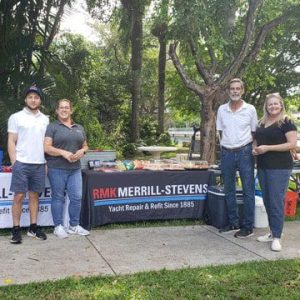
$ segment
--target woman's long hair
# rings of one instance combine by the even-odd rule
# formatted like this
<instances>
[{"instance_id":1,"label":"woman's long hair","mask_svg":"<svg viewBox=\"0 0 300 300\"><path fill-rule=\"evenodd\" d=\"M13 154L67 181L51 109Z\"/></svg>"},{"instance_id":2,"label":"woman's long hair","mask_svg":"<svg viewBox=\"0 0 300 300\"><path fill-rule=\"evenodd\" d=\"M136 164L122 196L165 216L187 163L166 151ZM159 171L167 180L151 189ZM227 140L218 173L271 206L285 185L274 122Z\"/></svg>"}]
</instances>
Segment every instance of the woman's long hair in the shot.
<instances>
[{"instance_id":1,"label":"woman's long hair","mask_svg":"<svg viewBox=\"0 0 300 300\"><path fill-rule=\"evenodd\" d=\"M269 99L274 98L278 99L280 103L281 107L281 111L277 119L278 126L280 126L283 124L286 117L286 113L284 104L283 99L280 95L279 93L273 93L266 95L266 97L263 108L263 112L264 112L263 116L259 121L258 123L259 125L266 124L267 121L270 115L269 114L267 110L267 104Z\"/></svg>"}]
</instances>

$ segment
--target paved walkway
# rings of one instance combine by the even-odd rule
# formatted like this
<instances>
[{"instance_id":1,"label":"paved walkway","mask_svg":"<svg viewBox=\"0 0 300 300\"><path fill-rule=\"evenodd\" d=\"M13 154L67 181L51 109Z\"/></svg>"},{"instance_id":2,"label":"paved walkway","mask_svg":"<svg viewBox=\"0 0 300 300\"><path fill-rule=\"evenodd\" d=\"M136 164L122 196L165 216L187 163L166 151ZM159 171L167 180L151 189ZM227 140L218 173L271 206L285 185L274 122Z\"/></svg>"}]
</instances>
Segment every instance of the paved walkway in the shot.
<instances>
[{"instance_id":1,"label":"paved walkway","mask_svg":"<svg viewBox=\"0 0 300 300\"><path fill-rule=\"evenodd\" d=\"M291 258L300 258L300 221L285 222L283 242L283 250L278 253L270 251L270 243L260 243L255 240L257 236L265 233L266 229L256 229L253 237L246 239L235 239L232 234L220 234L217 229L206 225L199 226L138 228L105 230L101 229L92 230L88 237L72 236L64 240L57 239L53 234L48 234L47 241L40 241L24 236L22 245L10 245L8 236L0 236L0 285L15 284L57 279L73 276L108 275L127 274L150 270L173 269L223 264L233 264L241 262L257 260L269 260Z\"/></svg>"}]
</instances>

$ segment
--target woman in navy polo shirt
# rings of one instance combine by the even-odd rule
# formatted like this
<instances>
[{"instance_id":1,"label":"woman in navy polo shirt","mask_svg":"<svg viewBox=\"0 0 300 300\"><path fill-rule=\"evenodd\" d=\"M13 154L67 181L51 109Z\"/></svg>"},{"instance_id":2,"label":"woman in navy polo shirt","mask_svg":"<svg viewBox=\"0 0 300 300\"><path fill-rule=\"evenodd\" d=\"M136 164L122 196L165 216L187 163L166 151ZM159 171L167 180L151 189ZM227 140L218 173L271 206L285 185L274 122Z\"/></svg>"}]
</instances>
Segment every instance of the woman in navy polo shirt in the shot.
<instances>
[{"instance_id":1,"label":"woman in navy polo shirt","mask_svg":"<svg viewBox=\"0 0 300 300\"><path fill-rule=\"evenodd\" d=\"M62 99L57 102L56 109L58 120L49 124L46 131L44 146L46 154L46 158L48 167L48 177L50 182L52 197L51 210L55 227L54 234L60 238L67 238L69 234L87 235L90 233L79 225L80 212L81 208L82 190L82 181L80 160L88 149L85 132L82 126L73 122L71 117L72 113L72 104L70 100L66 99ZM70 200L69 207L69 228L63 228L63 213L65 197L66 190Z\"/></svg>"},{"instance_id":2,"label":"woman in navy polo shirt","mask_svg":"<svg viewBox=\"0 0 300 300\"><path fill-rule=\"evenodd\" d=\"M293 159L290 151L296 147L297 137L297 129L293 123L285 114L285 110L283 100L278 93L267 95L264 105L264 114L258 125L255 136L257 145L253 150L253 154L257 156L257 162L258 176L262 192L264 202L268 216L270 229L269 233L256 239L261 242L271 242L271 250L276 251L281 251L282 247L281 242L281 238L284 220L284 207L285 195L293 166Z\"/></svg>"}]
</instances>

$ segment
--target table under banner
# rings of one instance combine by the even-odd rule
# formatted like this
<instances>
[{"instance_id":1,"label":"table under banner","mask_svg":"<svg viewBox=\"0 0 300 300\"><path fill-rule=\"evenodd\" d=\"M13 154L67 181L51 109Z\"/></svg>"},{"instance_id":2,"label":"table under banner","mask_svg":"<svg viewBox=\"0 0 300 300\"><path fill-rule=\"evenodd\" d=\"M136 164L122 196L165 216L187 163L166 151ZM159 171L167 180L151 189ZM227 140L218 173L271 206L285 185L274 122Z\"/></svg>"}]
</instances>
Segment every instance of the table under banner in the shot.
<instances>
[{"instance_id":1,"label":"table under banner","mask_svg":"<svg viewBox=\"0 0 300 300\"><path fill-rule=\"evenodd\" d=\"M194 219L202 217L205 201L207 197L207 189L209 185L213 185L215 180L214 173L210 171L197 170L189 171L136 171L117 172L107 173L87 170L83 172L83 197L81 218L81 222L84 227L90 229L92 225L100 225L112 223L148 220L177 219L190 218Z\"/></svg>"}]
</instances>

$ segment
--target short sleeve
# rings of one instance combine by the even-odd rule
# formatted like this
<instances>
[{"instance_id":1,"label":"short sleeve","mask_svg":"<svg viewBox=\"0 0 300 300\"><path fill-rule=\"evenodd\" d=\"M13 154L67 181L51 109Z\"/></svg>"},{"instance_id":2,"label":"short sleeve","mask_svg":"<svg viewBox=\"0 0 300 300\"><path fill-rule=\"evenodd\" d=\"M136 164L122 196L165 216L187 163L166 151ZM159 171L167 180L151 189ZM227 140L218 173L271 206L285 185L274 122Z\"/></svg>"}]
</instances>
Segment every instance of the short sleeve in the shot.
<instances>
[{"instance_id":1,"label":"short sleeve","mask_svg":"<svg viewBox=\"0 0 300 300\"><path fill-rule=\"evenodd\" d=\"M45 137L49 137L53 139L54 135L54 132L55 130L53 125L55 124L51 123L47 126L47 128L45 133Z\"/></svg>"},{"instance_id":2,"label":"short sleeve","mask_svg":"<svg viewBox=\"0 0 300 300\"><path fill-rule=\"evenodd\" d=\"M14 114L10 116L8 120L8 127L7 131L10 133L18 133L18 128L17 119L15 114Z\"/></svg>"},{"instance_id":3,"label":"short sleeve","mask_svg":"<svg viewBox=\"0 0 300 300\"><path fill-rule=\"evenodd\" d=\"M255 132L257 128L258 122L257 114L256 110L254 106L252 106L252 110L251 125L251 132Z\"/></svg>"},{"instance_id":4,"label":"short sleeve","mask_svg":"<svg viewBox=\"0 0 300 300\"><path fill-rule=\"evenodd\" d=\"M217 112L216 127L216 128L218 131L222 131L222 127L221 116L221 111L222 107L220 106Z\"/></svg>"},{"instance_id":5,"label":"short sleeve","mask_svg":"<svg viewBox=\"0 0 300 300\"><path fill-rule=\"evenodd\" d=\"M285 133L286 133L290 131L297 131L297 128L295 124L290 119L286 118L284 122L281 126L281 130Z\"/></svg>"},{"instance_id":6,"label":"short sleeve","mask_svg":"<svg viewBox=\"0 0 300 300\"><path fill-rule=\"evenodd\" d=\"M80 127L82 131L84 138L85 142L87 139L87 137L84 129L83 126L80 125Z\"/></svg>"}]
</instances>

